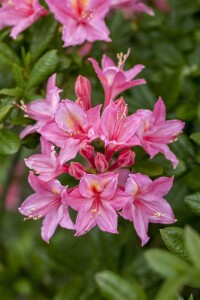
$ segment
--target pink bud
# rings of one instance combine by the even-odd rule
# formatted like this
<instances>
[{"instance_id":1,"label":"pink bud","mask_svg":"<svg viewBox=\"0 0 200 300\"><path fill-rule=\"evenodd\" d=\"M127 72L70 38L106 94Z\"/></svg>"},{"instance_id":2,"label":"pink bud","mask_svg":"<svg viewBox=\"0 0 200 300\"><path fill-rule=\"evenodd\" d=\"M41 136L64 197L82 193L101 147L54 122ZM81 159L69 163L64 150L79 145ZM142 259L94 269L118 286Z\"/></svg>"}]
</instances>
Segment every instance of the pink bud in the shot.
<instances>
[{"instance_id":1,"label":"pink bud","mask_svg":"<svg viewBox=\"0 0 200 300\"><path fill-rule=\"evenodd\" d=\"M108 163L106 159L104 154L98 152L95 158L95 166L97 170L99 173L103 173L108 167Z\"/></svg>"},{"instance_id":2,"label":"pink bud","mask_svg":"<svg viewBox=\"0 0 200 300\"><path fill-rule=\"evenodd\" d=\"M121 167L126 167L130 166L134 164L135 155L134 151L133 153L130 149L126 149L122 151L121 151L116 161L111 166L109 169L110 171Z\"/></svg>"},{"instance_id":3,"label":"pink bud","mask_svg":"<svg viewBox=\"0 0 200 300\"><path fill-rule=\"evenodd\" d=\"M135 153L130 150L131 149L128 149L121 151L118 157L117 163L118 161L118 167L123 167L130 166L134 164L135 157Z\"/></svg>"},{"instance_id":4,"label":"pink bud","mask_svg":"<svg viewBox=\"0 0 200 300\"><path fill-rule=\"evenodd\" d=\"M76 81L75 86L75 92L78 98L79 99L75 102L80 105L83 109L88 110L91 108L91 98L90 100L91 92L91 86L90 82L87 78L80 75L79 75Z\"/></svg>"},{"instance_id":5,"label":"pink bud","mask_svg":"<svg viewBox=\"0 0 200 300\"><path fill-rule=\"evenodd\" d=\"M85 144L85 145L81 147L79 151L81 155L89 161L94 168L94 147L88 144Z\"/></svg>"},{"instance_id":6,"label":"pink bud","mask_svg":"<svg viewBox=\"0 0 200 300\"><path fill-rule=\"evenodd\" d=\"M71 162L70 165L69 170L69 174L73 177L79 180L82 178L85 172L84 168L80 163L76 162Z\"/></svg>"}]
</instances>

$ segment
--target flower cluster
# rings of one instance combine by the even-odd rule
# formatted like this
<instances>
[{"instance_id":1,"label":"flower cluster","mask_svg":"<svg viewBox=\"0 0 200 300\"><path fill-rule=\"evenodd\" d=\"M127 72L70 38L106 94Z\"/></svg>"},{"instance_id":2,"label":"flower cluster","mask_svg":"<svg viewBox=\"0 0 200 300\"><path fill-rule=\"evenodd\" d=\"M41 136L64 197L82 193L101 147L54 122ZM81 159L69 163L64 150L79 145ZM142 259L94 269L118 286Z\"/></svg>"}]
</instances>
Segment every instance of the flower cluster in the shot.
<instances>
[{"instance_id":1,"label":"flower cluster","mask_svg":"<svg viewBox=\"0 0 200 300\"><path fill-rule=\"evenodd\" d=\"M169 224L175 221L171 207L163 197L169 192L173 182L173 178L162 177L152 181L148 176L132 172L135 158L133 146L141 146L152 158L159 152L163 153L172 163L175 168L178 161L167 145L175 141L185 124L178 120L166 120L165 106L161 98L156 102L153 111L142 109L128 116L128 106L122 97L116 99L121 92L134 86L145 83L144 79L132 80L141 71L144 66L138 65L127 71L122 70L128 55L119 54L117 67L109 57L104 56L102 60L102 70L94 59L89 58L103 86L105 93L105 103L103 109L100 104L92 108L91 101L91 84L87 78L79 76L75 85L77 100L74 102L70 100L61 100L59 95L61 90L57 88L55 83L56 75L52 76L48 81L46 99L39 99L23 106L27 116L36 121L34 125L30 125L21 132L21 139L30 133L37 132L41 134L41 154L35 154L25 160L26 165L30 168L29 182L35 193L27 198L19 209L21 213L25 215L27 219L37 219L44 218L42 229L42 237L47 243L54 233L58 225L68 229L76 230L76 236L83 235L97 225L103 231L117 234L118 215L132 222L143 246L149 239L147 232L149 222ZM58 179L60 175L67 173L79 182L73 187L62 186ZM70 218L69 207L78 212L75 224ZM77 153L81 159L76 161Z\"/></svg>"},{"instance_id":2,"label":"flower cluster","mask_svg":"<svg viewBox=\"0 0 200 300\"><path fill-rule=\"evenodd\" d=\"M129 13L134 12L144 12L153 15L153 11L149 8L140 0L67 0L63 1L53 0L47 0L45 1L49 8L50 12L52 12L57 20L62 24L62 38L64 42L64 47L82 44L84 41L93 42L97 40L102 40L108 42L112 40L109 37L109 30L105 23L105 18L108 13L114 9L119 9ZM44 7L39 4L39 0L2 0L0 6L0 30L6 26L10 26L13 27L11 31L11 37L15 38L23 31L33 24L38 19L49 13Z\"/></svg>"}]
</instances>

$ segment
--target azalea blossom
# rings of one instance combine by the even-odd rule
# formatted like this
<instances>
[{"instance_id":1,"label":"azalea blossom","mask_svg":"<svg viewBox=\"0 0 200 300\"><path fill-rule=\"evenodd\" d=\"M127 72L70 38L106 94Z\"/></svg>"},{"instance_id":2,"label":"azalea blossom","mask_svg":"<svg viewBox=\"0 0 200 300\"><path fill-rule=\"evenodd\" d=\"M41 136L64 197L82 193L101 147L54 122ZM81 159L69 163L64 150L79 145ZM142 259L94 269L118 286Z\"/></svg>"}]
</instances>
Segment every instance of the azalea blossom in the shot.
<instances>
[{"instance_id":1,"label":"azalea blossom","mask_svg":"<svg viewBox=\"0 0 200 300\"><path fill-rule=\"evenodd\" d=\"M126 16L130 16L131 13L139 13L143 12L153 16L154 14L153 10L151 9L140 0L111 0L111 8L116 9L121 9L125 12Z\"/></svg>"},{"instance_id":2,"label":"azalea blossom","mask_svg":"<svg viewBox=\"0 0 200 300\"><path fill-rule=\"evenodd\" d=\"M51 0L46 0L47 4L57 20L63 25L62 36L64 43L64 47L70 46L74 46L83 43L84 41L93 42L97 40L102 40L107 42L111 41L109 37L109 31L105 23L104 19L109 10L110 6L109 0L67 0L63 1Z\"/></svg>"},{"instance_id":3,"label":"azalea blossom","mask_svg":"<svg viewBox=\"0 0 200 300\"><path fill-rule=\"evenodd\" d=\"M136 134L138 137L143 148L150 156L152 158L159 152L163 153L167 159L171 161L175 169L178 163L178 161L176 157L170 149L167 144L169 144L177 140L177 138L181 132L184 126L184 122L177 120L166 120L166 108L161 96L156 103L153 111L147 110L142 109L137 111L137 114L141 121L141 124L138 129Z\"/></svg>"},{"instance_id":4,"label":"azalea blossom","mask_svg":"<svg viewBox=\"0 0 200 300\"><path fill-rule=\"evenodd\" d=\"M100 105L85 111L80 105L69 100L63 100L59 105L55 115L55 122L48 125L42 128L40 132L45 138L61 148L59 156L60 163L62 164L67 161L74 158L82 145L93 140L98 137L96 132L100 122Z\"/></svg>"},{"instance_id":5,"label":"azalea blossom","mask_svg":"<svg viewBox=\"0 0 200 300\"><path fill-rule=\"evenodd\" d=\"M3 0L0 5L3 5L0 9L0 29L4 28L5 26L9 26L13 27L11 31L11 37L15 39L16 39L19 34L30 26L36 21L40 18L48 13L48 11L44 9L44 7L39 4L39 0Z\"/></svg>"},{"instance_id":6,"label":"azalea blossom","mask_svg":"<svg viewBox=\"0 0 200 300\"><path fill-rule=\"evenodd\" d=\"M173 182L173 178L162 177L157 179L153 181L147 176L138 173L129 175L125 188L125 192L127 196L128 203L124 206L123 210L120 214L122 217L132 222L136 231L142 242L142 246L148 242L149 238L147 234L148 226L149 222L152 223L171 224L176 221L172 210L169 204L163 197L168 193L172 186Z\"/></svg>"},{"instance_id":7,"label":"azalea blossom","mask_svg":"<svg viewBox=\"0 0 200 300\"><path fill-rule=\"evenodd\" d=\"M33 125L28 126L19 134L22 139L29 134L36 132L37 132L45 125L52 122L54 119L55 113L57 109L58 105L60 101L59 93L62 91L55 86L56 77L56 73L49 78L47 85L46 95L46 99L39 99L32 102L26 105L23 104L22 108L25 112L28 117L36 121L37 122Z\"/></svg>"},{"instance_id":8,"label":"azalea blossom","mask_svg":"<svg viewBox=\"0 0 200 300\"><path fill-rule=\"evenodd\" d=\"M116 66L113 60L107 56L103 54L102 63L102 70L99 66L98 63L95 59L91 58L88 59L92 64L95 71L103 87L105 94L105 102L104 106L106 107L109 105L110 101L115 99L117 95L128 89L138 85L144 84L147 82L143 79L139 79L133 80L142 70L145 67L142 65L136 65L132 68L130 70L124 71L124 66L127 59L130 53L130 49L125 56L123 53L118 54L118 65Z\"/></svg>"},{"instance_id":9,"label":"azalea blossom","mask_svg":"<svg viewBox=\"0 0 200 300\"><path fill-rule=\"evenodd\" d=\"M40 141L41 145L41 154L37 154L33 155L26 159L25 158L25 162L26 166L33 170L39 177L41 179L44 181L48 181L54 178L55 178L63 173L68 172L69 168L69 166L60 164L57 153L56 154L55 148L53 145L42 137L41 137Z\"/></svg>"},{"instance_id":10,"label":"azalea blossom","mask_svg":"<svg viewBox=\"0 0 200 300\"><path fill-rule=\"evenodd\" d=\"M77 231L76 236L82 235L89 231L97 225L103 231L114 233L118 233L117 228L117 221L118 217L116 211L122 208L125 204L124 200L114 196L117 190L118 174L114 173L107 173L98 175L86 174L80 181L79 187L74 189L70 194L69 201L70 205L73 209L78 211L75 227Z\"/></svg>"},{"instance_id":11,"label":"azalea blossom","mask_svg":"<svg viewBox=\"0 0 200 300\"><path fill-rule=\"evenodd\" d=\"M64 228L70 229L74 229L74 225L69 215L68 209L67 196L67 188L62 186L58 180L53 180L46 182L42 181L39 177L35 176L32 171L29 176L29 183L33 189L36 193L28 197L23 203L19 210L23 215L27 216L26 220L31 219L37 220L43 218L44 218L41 233L43 240L44 239L47 243L54 233L58 225Z\"/></svg>"},{"instance_id":12,"label":"azalea blossom","mask_svg":"<svg viewBox=\"0 0 200 300\"><path fill-rule=\"evenodd\" d=\"M136 114L131 115L127 117L127 106L124 102L122 97L122 103L119 107L116 103L112 102L106 108L103 112L101 119L101 133L100 137L105 144L106 150L106 156L108 161L115 152L124 148L131 147L137 144L137 138L134 136L140 124L140 118L138 118Z\"/></svg>"}]
</instances>

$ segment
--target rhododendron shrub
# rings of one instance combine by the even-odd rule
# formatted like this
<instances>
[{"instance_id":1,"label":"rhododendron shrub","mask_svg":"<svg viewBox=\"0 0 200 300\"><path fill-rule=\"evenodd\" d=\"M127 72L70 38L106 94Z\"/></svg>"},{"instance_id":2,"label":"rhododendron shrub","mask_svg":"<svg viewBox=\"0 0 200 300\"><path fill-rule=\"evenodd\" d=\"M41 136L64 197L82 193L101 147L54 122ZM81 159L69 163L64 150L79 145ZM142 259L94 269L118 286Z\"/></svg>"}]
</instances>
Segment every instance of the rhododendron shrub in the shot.
<instances>
[{"instance_id":1,"label":"rhododendron shrub","mask_svg":"<svg viewBox=\"0 0 200 300\"><path fill-rule=\"evenodd\" d=\"M55 74L50 78L47 85L47 94L44 100L36 100L27 105L23 105L22 108L30 118L37 122L23 130L21 134L22 138L31 133L36 132L41 133L41 154L35 154L25 160L26 165L33 171L29 177L30 184L37 193L27 198L20 208L20 212L30 218L38 219L44 218L42 229L42 236L45 241L49 241L59 223L63 227L76 230L76 236L83 235L97 225L101 230L113 233L118 233L118 215L132 222L143 246L149 239L147 232L149 222L167 224L175 223L175 219L171 207L163 197L169 192L174 178L162 177L153 181L147 176L134 172L134 163L135 159L134 146L141 146L152 158L160 151L176 167L178 163L176 156L171 151L167 145L177 139L184 126L184 122L177 120L166 121L166 114L164 102L161 98L156 102L153 111L141 109L132 114L128 115L128 105L122 97L114 101L116 96L126 89L139 84L145 83L144 79L132 80L144 66L136 66L128 71L123 71L124 62L120 54L118 68L110 58L104 56L102 64L104 68L102 72L93 58L88 59L92 62L105 91L106 98L103 109L100 105L92 107L91 94L91 84L87 78L79 76L75 85L75 91L78 98L75 102L68 99L61 100L59 96L60 91L55 84ZM78 180L78 184L67 188L59 183L59 175L67 173ZM78 212L74 226L69 214L68 206ZM119 174L127 168L127 175L123 180L119 180ZM101 147L97 148L97 142L101 142ZM77 161L78 152L82 159Z\"/></svg>"}]
</instances>

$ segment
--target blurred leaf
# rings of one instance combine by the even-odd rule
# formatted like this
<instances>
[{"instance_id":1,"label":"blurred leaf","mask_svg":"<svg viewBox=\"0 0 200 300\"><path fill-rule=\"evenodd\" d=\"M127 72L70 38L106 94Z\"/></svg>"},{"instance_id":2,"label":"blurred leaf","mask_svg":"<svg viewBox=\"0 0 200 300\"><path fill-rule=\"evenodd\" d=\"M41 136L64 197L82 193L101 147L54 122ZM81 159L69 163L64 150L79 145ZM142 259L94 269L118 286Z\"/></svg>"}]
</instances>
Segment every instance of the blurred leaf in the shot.
<instances>
[{"instance_id":1,"label":"blurred leaf","mask_svg":"<svg viewBox=\"0 0 200 300\"><path fill-rule=\"evenodd\" d=\"M16 98L21 97L22 93L23 93L23 90L21 88L17 87L15 88L8 88L10 89L5 88L0 90L0 94L8 96L18 97Z\"/></svg>"},{"instance_id":2,"label":"blurred leaf","mask_svg":"<svg viewBox=\"0 0 200 300\"><path fill-rule=\"evenodd\" d=\"M57 23L53 15L48 15L43 18L36 23L35 26L32 39L31 41L30 50L31 56L33 60L36 60L47 48L50 44L52 40L55 35L57 27Z\"/></svg>"},{"instance_id":3,"label":"blurred leaf","mask_svg":"<svg viewBox=\"0 0 200 300\"><path fill-rule=\"evenodd\" d=\"M135 281L131 284L120 276L112 272L108 271L103 271L101 272L96 274L96 280L99 287L106 299L113 300L143 300L147 299L142 289L139 284L135 282Z\"/></svg>"},{"instance_id":4,"label":"blurred leaf","mask_svg":"<svg viewBox=\"0 0 200 300\"><path fill-rule=\"evenodd\" d=\"M134 169L138 172L142 173L151 177L160 176L162 175L164 170L163 169L161 165L150 161L144 161L142 162L138 162L134 164Z\"/></svg>"},{"instance_id":5,"label":"blurred leaf","mask_svg":"<svg viewBox=\"0 0 200 300\"><path fill-rule=\"evenodd\" d=\"M160 230L161 236L165 244L169 250L173 253L185 258L188 256L187 252L185 248L184 241L184 231L182 228L174 227L167 227L169 228L162 229Z\"/></svg>"},{"instance_id":6,"label":"blurred leaf","mask_svg":"<svg viewBox=\"0 0 200 300\"><path fill-rule=\"evenodd\" d=\"M195 167L189 172L185 178L185 181L189 189L195 189L193 190L200 189L200 179L199 181L200 175L200 167L198 166L196 167Z\"/></svg>"},{"instance_id":7,"label":"blurred leaf","mask_svg":"<svg viewBox=\"0 0 200 300\"><path fill-rule=\"evenodd\" d=\"M82 290L81 292L83 285L83 279L79 278L74 278L73 281L69 282L65 287L60 289L58 293L54 299L55 300L72 300L79 299L81 293L82 295Z\"/></svg>"},{"instance_id":8,"label":"blurred leaf","mask_svg":"<svg viewBox=\"0 0 200 300\"><path fill-rule=\"evenodd\" d=\"M30 77L27 85L27 89L29 89L39 84L54 72L56 68L58 61L57 50L51 50L46 53L37 61L32 70L30 74Z\"/></svg>"},{"instance_id":9,"label":"blurred leaf","mask_svg":"<svg viewBox=\"0 0 200 300\"><path fill-rule=\"evenodd\" d=\"M163 63L172 67L176 67L182 65L183 65L184 61L183 57L181 53L177 47L173 44L169 43L167 43L164 41L160 42L155 44L155 53L158 59Z\"/></svg>"},{"instance_id":10,"label":"blurred leaf","mask_svg":"<svg viewBox=\"0 0 200 300\"><path fill-rule=\"evenodd\" d=\"M183 275L175 278L171 278L165 281L161 287L161 288L156 296L155 300L170 300L174 299L174 298L176 294L181 288L185 283L187 280L187 275Z\"/></svg>"},{"instance_id":11,"label":"blurred leaf","mask_svg":"<svg viewBox=\"0 0 200 300\"><path fill-rule=\"evenodd\" d=\"M188 299L189 300L194 300L192 293Z\"/></svg>"},{"instance_id":12,"label":"blurred leaf","mask_svg":"<svg viewBox=\"0 0 200 300\"><path fill-rule=\"evenodd\" d=\"M0 155L11 155L15 153L19 150L21 143L21 142L17 133L13 132L9 130L4 129L0 129Z\"/></svg>"},{"instance_id":13,"label":"blurred leaf","mask_svg":"<svg viewBox=\"0 0 200 300\"><path fill-rule=\"evenodd\" d=\"M1 60L5 61L8 64L12 66L14 62L18 64L20 64L20 61L18 56L17 56L15 51L6 44L2 42L0 42L0 56Z\"/></svg>"},{"instance_id":14,"label":"blurred leaf","mask_svg":"<svg viewBox=\"0 0 200 300\"><path fill-rule=\"evenodd\" d=\"M169 278L175 278L180 275L186 274L189 266L184 260L164 250L157 249L154 249L146 251L145 256L151 268L158 273L164 277Z\"/></svg>"},{"instance_id":15,"label":"blurred leaf","mask_svg":"<svg viewBox=\"0 0 200 300\"><path fill-rule=\"evenodd\" d=\"M187 226L185 230L185 243L189 257L191 261L198 270L200 270L200 261L199 257L200 251L200 237L195 230L194 230L188 226Z\"/></svg>"},{"instance_id":16,"label":"blurred leaf","mask_svg":"<svg viewBox=\"0 0 200 300\"><path fill-rule=\"evenodd\" d=\"M196 193L196 194L189 195L184 198L185 203L189 206L192 211L197 214L200 215L200 193Z\"/></svg>"},{"instance_id":17,"label":"blurred leaf","mask_svg":"<svg viewBox=\"0 0 200 300\"><path fill-rule=\"evenodd\" d=\"M3 103L1 104L0 105L0 123L4 121L5 117L6 118L10 111L13 106L14 105L9 104L5 104Z\"/></svg>"},{"instance_id":18,"label":"blurred leaf","mask_svg":"<svg viewBox=\"0 0 200 300\"><path fill-rule=\"evenodd\" d=\"M190 137L191 139L199 145L200 145L200 132L197 132L190 135Z\"/></svg>"}]
</instances>

